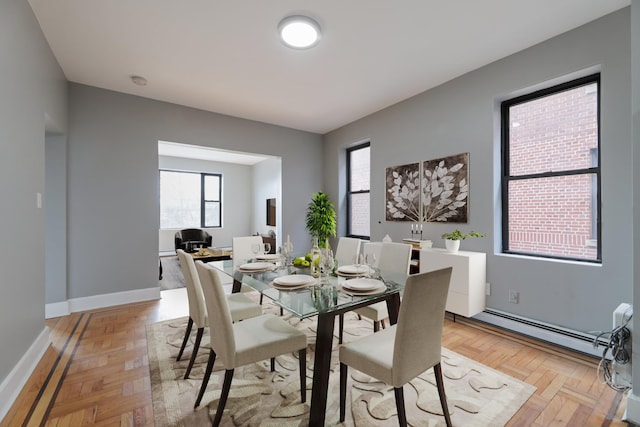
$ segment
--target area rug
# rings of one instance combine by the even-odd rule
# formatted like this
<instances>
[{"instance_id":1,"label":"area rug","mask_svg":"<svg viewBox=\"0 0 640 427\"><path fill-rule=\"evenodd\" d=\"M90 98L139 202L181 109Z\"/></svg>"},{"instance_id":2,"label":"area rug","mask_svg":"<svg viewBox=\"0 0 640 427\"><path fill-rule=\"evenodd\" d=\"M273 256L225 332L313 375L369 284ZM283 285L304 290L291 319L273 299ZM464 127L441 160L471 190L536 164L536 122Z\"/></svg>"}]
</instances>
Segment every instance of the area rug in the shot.
<instances>
[{"instance_id":1,"label":"area rug","mask_svg":"<svg viewBox=\"0 0 640 427\"><path fill-rule=\"evenodd\" d=\"M199 408L193 407L201 383L209 352L207 335L203 340L189 380L182 379L193 347L187 346L181 362L175 360L183 338L187 321L187 317L178 319L147 325L148 350L155 423L157 427L172 426L203 426L211 424L217 407L224 370L217 360L206 392ZM307 366L307 403L301 405L299 384L297 355L292 354L276 357L276 372L270 372L268 360L236 369L222 424L228 426L294 427L307 425L310 402L316 326L315 319L301 319L285 313L282 317L308 335ZM443 348L442 368L445 379L445 387L453 426L503 427L535 391L535 387ZM339 368L336 337L332 359L326 419L326 425L363 426L398 426L393 389L353 369L349 370L347 416L344 424L339 424ZM429 370L404 387L408 423L412 426L428 427L445 425L432 370ZM358 319L354 313L346 313L344 341L356 339L360 336L372 333L371 322ZM279 314L279 309L267 303L263 311Z\"/></svg>"}]
</instances>

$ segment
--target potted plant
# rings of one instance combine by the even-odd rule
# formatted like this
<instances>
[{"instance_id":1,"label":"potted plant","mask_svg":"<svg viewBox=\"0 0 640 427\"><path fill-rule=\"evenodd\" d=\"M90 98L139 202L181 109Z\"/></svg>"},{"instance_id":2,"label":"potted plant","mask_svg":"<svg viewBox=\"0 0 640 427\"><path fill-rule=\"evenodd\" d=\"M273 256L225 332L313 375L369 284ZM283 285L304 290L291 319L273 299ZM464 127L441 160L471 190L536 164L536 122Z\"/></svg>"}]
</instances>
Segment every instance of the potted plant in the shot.
<instances>
[{"instance_id":1,"label":"potted plant","mask_svg":"<svg viewBox=\"0 0 640 427\"><path fill-rule=\"evenodd\" d=\"M336 213L333 204L327 195L321 192L313 193L312 199L307 208L305 223L305 227L313 238L317 238L320 247L325 247L325 243L328 238L336 236Z\"/></svg>"},{"instance_id":2,"label":"potted plant","mask_svg":"<svg viewBox=\"0 0 640 427\"><path fill-rule=\"evenodd\" d=\"M463 233L457 229L452 232L442 234L442 238L445 238L445 243L446 249L450 252L454 253L458 251L460 245L460 241L469 238L476 237L478 238L487 236L485 235L487 234L474 231L472 231L469 233Z\"/></svg>"}]
</instances>

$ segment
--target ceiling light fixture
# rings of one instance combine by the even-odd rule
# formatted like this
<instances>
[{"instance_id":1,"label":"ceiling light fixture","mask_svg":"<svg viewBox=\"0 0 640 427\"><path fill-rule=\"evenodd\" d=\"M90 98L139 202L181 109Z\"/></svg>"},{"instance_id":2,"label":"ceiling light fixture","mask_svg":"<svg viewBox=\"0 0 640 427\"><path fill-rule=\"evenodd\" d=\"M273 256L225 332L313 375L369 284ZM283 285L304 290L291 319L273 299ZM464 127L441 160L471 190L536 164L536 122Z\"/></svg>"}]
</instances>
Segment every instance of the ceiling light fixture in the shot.
<instances>
[{"instance_id":1,"label":"ceiling light fixture","mask_svg":"<svg viewBox=\"0 0 640 427\"><path fill-rule=\"evenodd\" d=\"M310 48L316 45L321 38L320 27L316 21L306 16L298 15L288 16L279 22L278 29L281 40L289 47L299 49L305 49Z\"/></svg>"},{"instance_id":2,"label":"ceiling light fixture","mask_svg":"<svg viewBox=\"0 0 640 427\"><path fill-rule=\"evenodd\" d=\"M135 75L131 75L133 76L130 76L132 82L137 85L140 86L146 86L147 84L147 80L143 77Z\"/></svg>"}]
</instances>

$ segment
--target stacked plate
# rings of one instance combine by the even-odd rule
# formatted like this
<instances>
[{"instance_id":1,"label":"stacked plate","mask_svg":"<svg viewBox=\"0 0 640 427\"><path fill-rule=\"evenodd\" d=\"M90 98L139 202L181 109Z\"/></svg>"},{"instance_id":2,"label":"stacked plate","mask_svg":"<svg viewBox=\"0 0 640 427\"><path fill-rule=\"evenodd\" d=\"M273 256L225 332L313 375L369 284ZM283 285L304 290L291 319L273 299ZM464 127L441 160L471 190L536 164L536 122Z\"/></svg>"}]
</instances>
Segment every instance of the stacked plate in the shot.
<instances>
[{"instance_id":1,"label":"stacked plate","mask_svg":"<svg viewBox=\"0 0 640 427\"><path fill-rule=\"evenodd\" d=\"M238 270L245 273L259 273L272 270L276 267L273 263L269 262L253 262L249 263L243 264L239 266Z\"/></svg>"},{"instance_id":2,"label":"stacked plate","mask_svg":"<svg viewBox=\"0 0 640 427\"><path fill-rule=\"evenodd\" d=\"M342 291L352 295L371 295L381 293L386 290L386 286L383 281L377 279L365 278L354 278L344 281L341 286Z\"/></svg>"},{"instance_id":3,"label":"stacked plate","mask_svg":"<svg viewBox=\"0 0 640 427\"><path fill-rule=\"evenodd\" d=\"M339 276L346 277L359 277L364 276L370 273L370 268L366 265L345 265L339 267L336 272Z\"/></svg>"},{"instance_id":4,"label":"stacked plate","mask_svg":"<svg viewBox=\"0 0 640 427\"><path fill-rule=\"evenodd\" d=\"M291 290L306 287L315 283L315 278L309 275L297 274L292 274L278 277L273 280L272 285L275 288L285 290Z\"/></svg>"},{"instance_id":5,"label":"stacked plate","mask_svg":"<svg viewBox=\"0 0 640 427\"><path fill-rule=\"evenodd\" d=\"M256 260L261 261L273 261L271 262L279 261L281 258L280 254L263 254L265 255L260 255L256 256Z\"/></svg>"}]
</instances>

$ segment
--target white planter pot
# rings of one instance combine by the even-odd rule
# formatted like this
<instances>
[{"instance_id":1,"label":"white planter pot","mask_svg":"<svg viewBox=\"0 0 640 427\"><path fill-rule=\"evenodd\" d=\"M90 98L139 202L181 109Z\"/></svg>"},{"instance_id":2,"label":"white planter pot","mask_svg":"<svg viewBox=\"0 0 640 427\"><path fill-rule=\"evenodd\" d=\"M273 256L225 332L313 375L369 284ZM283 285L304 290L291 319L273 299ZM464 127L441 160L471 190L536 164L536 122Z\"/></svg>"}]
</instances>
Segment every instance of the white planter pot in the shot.
<instances>
[{"instance_id":1,"label":"white planter pot","mask_svg":"<svg viewBox=\"0 0 640 427\"><path fill-rule=\"evenodd\" d=\"M460 240L453 240L445 239L445 246L447 251L451 253L455 253L458 252L460 245Z\"/></svg>"}]
</instances>

